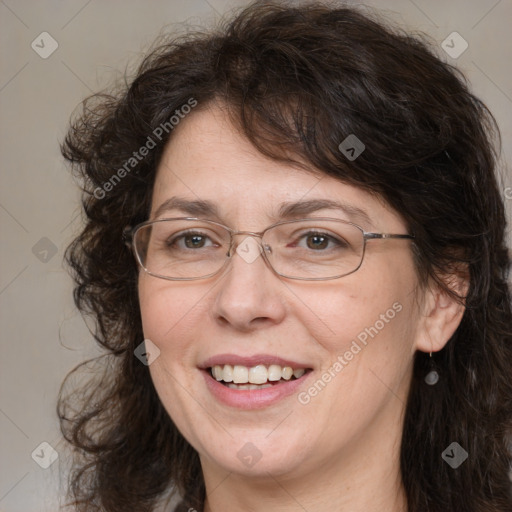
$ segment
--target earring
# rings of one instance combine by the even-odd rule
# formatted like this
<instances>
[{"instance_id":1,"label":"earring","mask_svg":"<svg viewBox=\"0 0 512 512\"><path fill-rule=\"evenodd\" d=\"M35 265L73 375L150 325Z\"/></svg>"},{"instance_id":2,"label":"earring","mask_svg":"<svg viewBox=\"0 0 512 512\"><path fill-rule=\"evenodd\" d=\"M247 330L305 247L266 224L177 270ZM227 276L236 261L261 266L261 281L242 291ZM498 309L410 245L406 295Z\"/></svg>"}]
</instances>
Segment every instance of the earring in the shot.
<instances>
[{"instance_id":1,"label":"earring","mask_svg":"<svg viewBox=\"0 0 512 512\"><path fill-rule=\"evenodd\" d=\"M439 380L439 374L437 370L437 366L432 358L432 352L430 352L429 368L429 372L427 374L424 379L426 383L427 384L431 386L436 385Z\"/></svg>"}]
</instances>

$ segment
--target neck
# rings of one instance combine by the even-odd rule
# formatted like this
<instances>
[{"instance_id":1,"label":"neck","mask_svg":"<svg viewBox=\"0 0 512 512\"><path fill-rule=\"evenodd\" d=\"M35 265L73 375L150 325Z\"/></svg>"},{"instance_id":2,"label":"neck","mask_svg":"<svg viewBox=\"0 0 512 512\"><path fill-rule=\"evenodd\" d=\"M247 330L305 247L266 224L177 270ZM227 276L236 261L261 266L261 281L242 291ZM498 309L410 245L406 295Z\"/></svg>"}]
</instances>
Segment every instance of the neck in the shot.
<instances>
[{"instance_id":1,"label":"neck","mask_svg":"<svg viewBox=\"0 0 512 512\"><path fill-rule=\"evenodd\" d=\"M204 512L236 512L243 510L254 512L266 512L270 509L285 512L324 512L329 509L341 512L381 512L386 509L395 512L407 512L406 498L401 479L399 459L401 435L401 422L397 422L396 430L383 437L381 425L375 425L375 433L381 434L373 437L372 432L366 431L356 439L341 453L326 459L320 470L295 471L282 475L273 475L269 472L255 476L248 476L226 471L202 459L202 464L206 488L206 498Z\"/></svg>"},{"instance_id":2,"label":"neck","mask_svg":"<svg viewBox=\"0 0 512 512\"><path fill-rule=\"evenodd\" d=\"M332 480L327 474L323 474L300 481L288 480L269 476L267 480L262 479L256 483L253 479L249 481L233 474L223 475L225 479L217 483L217 488L207 484L207 498L205 502L204 512L233 512L243 510L254 512L266 512L270 509L285 512L325 512L325 510L335 510L341 512L381 512L385 510L396 512L407 512L407 506L404 492L396 477L390 478L390 475L383 475L378 479L363 478L359 479L349 476L336 485L332 485Z\"/></svg>"}]
</instances>

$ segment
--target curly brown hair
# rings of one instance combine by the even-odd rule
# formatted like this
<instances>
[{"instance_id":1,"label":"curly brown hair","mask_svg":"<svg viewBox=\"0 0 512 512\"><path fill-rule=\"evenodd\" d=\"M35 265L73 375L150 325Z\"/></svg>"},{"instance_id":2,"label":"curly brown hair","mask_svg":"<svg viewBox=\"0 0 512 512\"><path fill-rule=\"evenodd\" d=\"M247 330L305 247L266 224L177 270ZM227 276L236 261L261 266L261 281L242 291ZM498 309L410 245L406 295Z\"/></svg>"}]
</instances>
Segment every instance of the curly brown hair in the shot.
<instances>
[{"instance_id":1,"label":"curly brown hair","mask_svg":"<svg viewBox=\"0 0 512 512\"><path fill-rule=\"evenodd\" d=\"M508 441L512 425L512 310L507 278L511 263L504 241L506 218L496 171L499 133L493 117L482 102L472 94L462 73L436 56L427 39L385 24L375 15L353 8L332 8L318 3L300 7L257 1L217 30L170 38L144 59L134 79L114 92L97 94L85 100L62 145L62 152L81 181L86 224L65 255L76 282L74 297L78 309L95 319L94 337L106 353L92 376L78 386L62 385L58 408L62 432L76 450L76 463L70 477L70 498L77 511L151 511L169 488L175 488L187 505L201 511L206 494L198 454L179 432L158 398L147 367L134 358L134 350L143 339L137 288L138 266L123 239L123 229L147 220L155 175L165 144L172 135L172 126L154 141L154 146L128 170L125 164L175 112L194 99L199 110L218 98L228 105L233 121L260 152L277 160L305 162L344 182L378 195L402 215L415 237L414 248L418 274L424 284L432 278L452 294L440 275L449 275L462 266L468 270L469 284L463 320L451 340L434 358L442 378L434 388L425 384L429 355L416 353L401 445L401 472L410 512L503 512L512 510ZM465 463L454 471L442 459L440 453L455 439L471 454ZM357 160L348 161L337 147L352 132L367 145Z\"/></svg>"}]
</instances>

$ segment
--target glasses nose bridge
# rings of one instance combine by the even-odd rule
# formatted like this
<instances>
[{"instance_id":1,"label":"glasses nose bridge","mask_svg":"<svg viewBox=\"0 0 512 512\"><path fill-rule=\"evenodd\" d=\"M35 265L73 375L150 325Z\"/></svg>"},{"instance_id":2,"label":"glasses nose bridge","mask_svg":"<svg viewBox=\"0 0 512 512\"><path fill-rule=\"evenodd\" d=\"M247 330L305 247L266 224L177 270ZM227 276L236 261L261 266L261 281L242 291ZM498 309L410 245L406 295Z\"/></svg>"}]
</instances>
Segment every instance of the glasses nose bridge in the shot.
<instances>
[{"instance_id":1,"label":"glasses nose bridge","mask_svg":"<svg viewBox=\"0 0 512 512\"><path fill-rule=\"evenodd\" d=\"M260 239L259 243L264 251L266 249L263 245L263 237L266 231L266 230L261 232L243 231L233 230L229 229L230 240L229 247L226 256L230 257L232 254L232 250L238 246L238 244L235 245L235 236L244 235L249 236Z\"/></svg>"}]
</instances>

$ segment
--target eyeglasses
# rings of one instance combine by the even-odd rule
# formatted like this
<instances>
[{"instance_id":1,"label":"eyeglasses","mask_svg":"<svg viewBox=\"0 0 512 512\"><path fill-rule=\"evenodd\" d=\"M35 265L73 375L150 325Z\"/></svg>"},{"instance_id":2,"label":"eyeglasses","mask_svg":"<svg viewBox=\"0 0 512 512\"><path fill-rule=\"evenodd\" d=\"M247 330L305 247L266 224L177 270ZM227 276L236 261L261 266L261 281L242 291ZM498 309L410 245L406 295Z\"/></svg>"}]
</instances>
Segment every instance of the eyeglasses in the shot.
<instances>
[{"instance_id":1,"label":"eyeglasses","mask_svg":"<svg viewBox=\"0 0 512 512\"><path fill-rule=\"evenodd\" d=\"M353 273L359 269L363 261L367 241L375 239L413 239L414 235L365 232L362 228L352 223L332 218L307 218L275 223L261 232L236 231L215 221L185 217L148 221L133 227L124 228L124 241L133 249L136 259L145 272L159 278L171 280L195 280L209 278L220 272L227 264L235 252L250 264L261 254L268 265L276 274L285 278L314 281L337 279ZM234 235L248 235L235 247ZM262 239L258 243L255 238Z\"/></svg>"}]
</instances>

